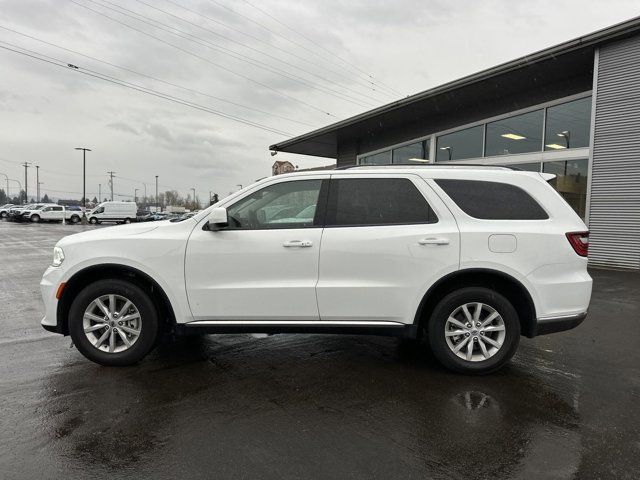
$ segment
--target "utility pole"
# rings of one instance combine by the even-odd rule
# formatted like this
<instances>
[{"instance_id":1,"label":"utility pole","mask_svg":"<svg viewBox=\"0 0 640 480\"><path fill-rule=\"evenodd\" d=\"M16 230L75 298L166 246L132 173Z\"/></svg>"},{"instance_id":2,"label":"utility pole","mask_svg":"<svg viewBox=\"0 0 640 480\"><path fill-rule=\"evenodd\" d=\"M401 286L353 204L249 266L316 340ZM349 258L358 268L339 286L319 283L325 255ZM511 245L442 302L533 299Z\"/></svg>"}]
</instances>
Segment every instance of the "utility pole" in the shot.
<instances>
[{"instance_id":1,"label":"utility pole","mask_svg":"<svg viewBox=\"0 0 640 480\"><path fill-rule=\"evenodd\" d=\"M158 175L155 175L156 189L156 214L158 211Z\"/></svg>"},{"instance_id":2,"label":"utility pole","mask_svg":"<svg viewBox=\"0 0 640 480\"><path fill-rule=\"evenodd\" d=\"M137 203L137 193L138 189L136 189L138 188L134 189L134 203Z\"/></svg>"},{"instance_id":3,"label":"utility pole","mask_svg":"<svg viewBox=\"0 0 640 480\"><path fill-rule=\"evenodd\" d=\"M101 188L101 184L99 184L98 195L98 203L102 203Z\"/></svg>"},{"instance_id":4,"label":"utility pole","mask_svg":"<svg viewBox=\"0 0 640 480\"><path fill-rule=\"evenodd\" d=\"M191 188L191 189L193 192L193 202L195 206L196 204L196 190L195 188Z\"/></svg>"},{"instance_id":5,"label":"utility pole","mask_svg":"<svg viewBox=\"0 0 640 480\"><path fill-rule=\"evenodd\" d=\"M117 172L111 171L106 172L110 175L110 180L109 180L111 196L111 201L113 201L113 175Z\"/></svg>"},{"instance_id":6,"label":"utility pole","mask_svg":"<svg viewBox=\"0 0 640 480\"><path fill-rule=\"evenodd\" d=\"M39 204L40 200L40 191L39 172L39 167L40 166L36 165L36 175L37 193L37 201Z\"/></svg>"},{"instance_id":7,"label":"utility pole","mask_svg":"<svg viewBox=\"0 0 640 480\"><path fill-rule=\"evenodd\" d=\"M25 195L25 204L29 203L28 202L28 181L27 170L30 163L25 161L25 162L21 165L25 167L25 189L24 187Z\"/></svg>"},{"instance_id":8,"label":"utility pole","mask_svg":"<svg viewBox=\"0 0 640 480\"><path fill-rule=\"evenodd\" d=\"M86 152L92 150L87 148L81 147L76 147L75 150L83 150L83 186L82 209L82 224L87 224L86 213Z\"/></svg>"}]
</instances>

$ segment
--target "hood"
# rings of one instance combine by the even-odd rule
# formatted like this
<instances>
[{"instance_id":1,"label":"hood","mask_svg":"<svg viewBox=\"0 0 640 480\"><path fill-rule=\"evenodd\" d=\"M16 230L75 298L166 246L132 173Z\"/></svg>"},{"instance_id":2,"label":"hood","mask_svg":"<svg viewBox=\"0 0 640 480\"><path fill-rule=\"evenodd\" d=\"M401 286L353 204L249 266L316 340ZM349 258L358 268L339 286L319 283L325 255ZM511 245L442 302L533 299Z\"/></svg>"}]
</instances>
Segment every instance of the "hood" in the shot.
<instances>
[{"instance_id":1,"label":"hood","mask_svg":"<svg viewBox=\"0 0 640 480\"><path fill-rule=\"evenodd\" d=\"M151 225L147 223L138 224L135 223L127 225L117 225L109 227L99 228L70 235L63 238L57 243L60 246L70 245L75 243L93 240L105 240L125 237L143 234L154 230L158 228L157 224Z\"/></svg>"}]
</instances>

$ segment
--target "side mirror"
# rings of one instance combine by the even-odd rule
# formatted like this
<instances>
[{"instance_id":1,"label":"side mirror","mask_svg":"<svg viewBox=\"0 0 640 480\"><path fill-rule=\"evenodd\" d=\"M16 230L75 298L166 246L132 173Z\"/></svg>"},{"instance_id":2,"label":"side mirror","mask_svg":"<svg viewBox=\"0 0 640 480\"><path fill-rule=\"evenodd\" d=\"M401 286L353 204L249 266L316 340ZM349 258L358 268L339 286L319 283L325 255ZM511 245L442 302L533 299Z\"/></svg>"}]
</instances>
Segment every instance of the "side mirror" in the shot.
<instances>
[{"instance_id":1,"label":"side mirror","mask_svg":"<svg viewBox=\"0 0 640 480\"><path fill-rule=\"evenodd\" d=\"M216 207L218 208L213 208L208 217L208 226L209 230L215 231L228 226L228 217L226 208L222 207Z\"/></svg>"}]
</instances>

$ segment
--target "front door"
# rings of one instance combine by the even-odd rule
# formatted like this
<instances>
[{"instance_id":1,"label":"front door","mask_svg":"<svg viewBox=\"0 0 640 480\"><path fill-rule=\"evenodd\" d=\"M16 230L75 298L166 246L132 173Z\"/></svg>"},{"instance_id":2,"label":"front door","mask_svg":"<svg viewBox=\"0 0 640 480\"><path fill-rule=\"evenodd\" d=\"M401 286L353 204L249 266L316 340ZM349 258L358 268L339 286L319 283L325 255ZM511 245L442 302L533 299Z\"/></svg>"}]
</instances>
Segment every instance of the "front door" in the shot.
<instances>
[{"instance_id":1,"label":"front door","mask_svg":"<svg viewBox=\"0 0 640 480\"><path fill-rule=\"evenodd\" d=\"M320 269L317 293L321 321L388 321L412 323L419 303L429 286L444 275L458 269L460 241L458 228L451 212L424 180L417 175L343 174L332 175L320 260Z\"/></svg>"},{"instance_id":2,"label":"front door","mask_svg":"<svg viewBox=\"0 0 640 480\"><path fill-rule=\"evenodd\" d=\"M315 210L322 192L328 188L328 175L315 175L293 180L275 180L269 185L256 188L226 207L229 219L229 227L216 231L202 229L204 221L195 228L188 241L185 268L186 284L189 304L195 320L236 320L240 321L263 320L318 320L319 316L315 291L318 275L318 265L322 227Z\"/></svg>"}]
</instances>

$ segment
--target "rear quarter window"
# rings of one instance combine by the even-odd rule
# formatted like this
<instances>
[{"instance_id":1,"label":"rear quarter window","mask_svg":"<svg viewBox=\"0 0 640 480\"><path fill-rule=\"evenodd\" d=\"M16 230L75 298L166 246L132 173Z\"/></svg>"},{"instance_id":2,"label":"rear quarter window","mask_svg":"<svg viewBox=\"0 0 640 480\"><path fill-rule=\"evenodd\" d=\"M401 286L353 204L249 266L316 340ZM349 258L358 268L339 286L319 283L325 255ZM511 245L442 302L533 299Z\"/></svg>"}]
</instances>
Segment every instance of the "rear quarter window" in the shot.
<instances>
[{"instance_id":1,"label":"rear quarter window","mask_svg":"<svg viewBox=\"0 0 640 480\"><path fill-rule=\"evenodd\" d=\"M486 181L449 179L438 179L434 180L463 212L474 218L488 220L545 220L549 218L548 214L532 196L521 188L507 183Z\"/></svg>"}]
</instances>

